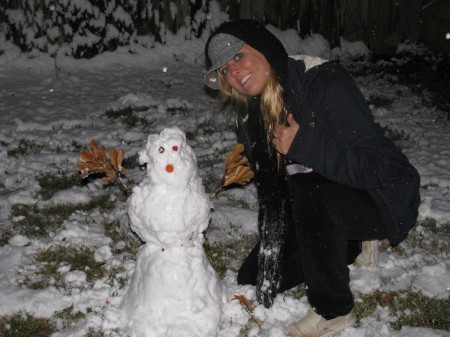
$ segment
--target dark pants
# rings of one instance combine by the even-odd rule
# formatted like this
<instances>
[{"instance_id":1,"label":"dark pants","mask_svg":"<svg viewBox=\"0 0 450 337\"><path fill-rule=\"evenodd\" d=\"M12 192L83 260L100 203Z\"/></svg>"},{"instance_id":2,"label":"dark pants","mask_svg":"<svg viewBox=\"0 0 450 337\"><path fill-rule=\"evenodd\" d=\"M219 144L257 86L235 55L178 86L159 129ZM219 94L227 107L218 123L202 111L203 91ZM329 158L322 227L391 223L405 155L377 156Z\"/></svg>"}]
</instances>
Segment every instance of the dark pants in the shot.
<instances>
[{"instance_id":1,"label":"dark pants","mask_svg":"<svg viewBox=\"0 0 450 337\"><path fill-rule=\"evenodd\" d=\"M292 196L292 218L288 223L288 228L283 257L283 270L280 291L286 290L301 283L305 283L308 300L317 313L328 319L344 315L351 311L354 305L353 298L349 285L349 272L347 264L353 263L360 250L360 241L380 239L386 237L382 224L381 217L369 194L365 191L350 188L330 181L315 173L293 175L288 178ZM255 284L258 271L257 257L259 249L258 244L244 262L238 274L238 284Z\"/></svg>"}]
</instances>

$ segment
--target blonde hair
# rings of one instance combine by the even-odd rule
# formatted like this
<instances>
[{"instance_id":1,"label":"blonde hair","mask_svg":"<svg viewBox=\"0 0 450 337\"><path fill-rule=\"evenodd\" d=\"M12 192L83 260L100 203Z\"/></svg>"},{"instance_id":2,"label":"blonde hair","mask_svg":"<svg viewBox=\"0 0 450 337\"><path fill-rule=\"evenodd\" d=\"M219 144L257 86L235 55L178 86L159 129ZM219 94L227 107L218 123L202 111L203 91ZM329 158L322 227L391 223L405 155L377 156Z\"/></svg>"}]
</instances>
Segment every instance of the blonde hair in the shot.
<instances>
[{"instance_id":1,"label":"blonde hair","mask_svg":"<svg viewBox=\"0 0 450 337\"><path fill-rule=\"evenodd\" d=\"M275 128L277 124L285 125L286 123L288 110L284 98L283 89L273 69L271 68L266 85L261 96L261 100L260 109L266 131L267 142L269 153L272 153L273 148L270 144L273 137ZM230 99L236 103L237 111L237 121L241 121L246 115L246 111L248 106L249 96L240 93L227 83L224 75L218 72L220 93L219 97L223 101ZM280 160L279 153L278 156Z\"/></svg>"}]
</instances>

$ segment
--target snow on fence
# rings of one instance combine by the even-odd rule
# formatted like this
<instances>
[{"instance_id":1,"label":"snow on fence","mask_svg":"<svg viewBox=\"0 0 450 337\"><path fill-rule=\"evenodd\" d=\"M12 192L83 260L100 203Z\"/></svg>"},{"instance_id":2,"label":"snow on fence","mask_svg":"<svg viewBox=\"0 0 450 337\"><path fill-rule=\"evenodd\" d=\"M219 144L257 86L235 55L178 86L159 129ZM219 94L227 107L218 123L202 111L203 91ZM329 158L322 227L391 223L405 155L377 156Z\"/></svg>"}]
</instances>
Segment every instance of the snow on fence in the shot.
<instances>
[{"instance_id":1,"label":"snow on fence","mask_svg":"<svg viewBox=\"0 0 450 337\"><path fill-rule=\"evenodd\" d=\"M88 58L104 51L113 50L120 46L138 43L151 48L156 42L165 43L168 38L182 29L186 39L200 37L204 32L209 33L209 29L228 19L251 18L284 30L290 28L296 29L302 38L311 33L318 33L325 37L333 47L339 45L341 36L350 41L363 41L375 54L393 54L398 44L406 40L417 42L420 37L420 23L422 8L422 0L362 0L358 1L340 0L294 0L288 1L268 0L62 0L3 0L0 9L0 40L5 39L11 41L23 51L39 50L55 56L62 54L82 58Z\"/></svg>"}]
</instances>

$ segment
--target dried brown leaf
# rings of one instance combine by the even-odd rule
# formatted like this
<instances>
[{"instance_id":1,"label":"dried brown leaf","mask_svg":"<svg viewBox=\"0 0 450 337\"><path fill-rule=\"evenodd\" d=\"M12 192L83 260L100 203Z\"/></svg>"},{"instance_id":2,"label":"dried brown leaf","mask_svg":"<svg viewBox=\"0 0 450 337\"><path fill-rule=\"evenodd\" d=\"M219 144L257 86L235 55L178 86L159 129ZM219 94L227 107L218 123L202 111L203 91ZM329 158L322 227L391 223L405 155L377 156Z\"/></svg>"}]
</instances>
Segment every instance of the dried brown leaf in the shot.
<instances>
[{"instance_id":1,"label":"dried brown leaf","mask_svg":"<svg viewBox=\"0 0 450 337\"><path fill-rule=\"evenodd\" d=\"M104 146L98 147L97 143L93 140L90 141L91 150L86 150L80 153L80 160L77 165L81 172L80 177L83 178L91 174L98 173L104 173L106 176L102 178L103 182L114 180L117 176L119 172L124 172L127 170L121 166L124 156L124 151L113 149L108 152L110 160L108 160Z\"/></svg>"},{"instance_id":2,"label":"dried brown leaf","mask_svg":"<svg viewBox=\"0 0 450 337\"><path fill-rule=\"evenodd\" d=\"M246 164L248 163L248 159L240 154L245 150L243 144L236 144L234 148L233 152L227 154L226 157L225 170L224 175L222 181L222 186L227 186L231 184L236 183L242 185L246 185L254 176L254 172Z\"/></svg>"},{"instance_id":3,"label":"dried brown leaf","mask_svg":"<svg viewBox=\"0 0 450 337\"><path fill-rule=\"evenodd\" d=\"M395 293L387 293L387 294L383 296L382 300L383 306L392 306L396 296Z\"/></svg>"},{"instance_id":4,"label":"dried brown leaf","mask_svg":"<svg viewBox=\"0 0 450 337\"><path fill-rule=\"evenodd\" d=\"M226 169L232 169L238 166L246 164L248 161L247 157L239 156L241 158L238 158L235 160L231 162L230 162L226 165Z\"/></svg>"},{"instance_id":5,"label":"dried brown leaf","mask_svg":"<svg viewBox=\"0 0 450 337\"><path fill-rule=\"evenodd\" d=\"M244 185L248 183L254 176L254 174L252 170L247 166L238 166L226 174L224 178L223 186L226 186L235 183L242 185Z\"/></svg>"},{"instance_id":6,"label":"dried brown leaf","mask_svg":"<svg viewBox=\"0 0 450 337\"><path fill-rule=\"evenodd\" d=\"M238 300L242 307L243 307L250 312L253 312L255 308L255 306L252 306L250 301L243 295L235 295L233 298L233 300Z\"/></svg>"},{"instance_id":7,"label":"dried brown leaf","mask_svg":"<svg viewBox=\"0 0 450 337\"><path fill-rule=\"evenodd\" d=\"M120 150L113 149L108 152L108 153L111 163L112 166L116 172L124 172L127 170L121 166L122 162L124 158L124 151Z\"/></svg>"},{"instance_id":8,"label":"dried brown leaf","mask_svg":"<svg viewBox=\"0 0 450 337\"><path fill-rule=\"evenodd\" d=\"M102 146L99 148L94 140L91 140L90 144L92 149L92 152L95 157L98 161L102 163L106 163L107 159L106 160L105 148L106 147Z\"/></svg>"}]
</instances>

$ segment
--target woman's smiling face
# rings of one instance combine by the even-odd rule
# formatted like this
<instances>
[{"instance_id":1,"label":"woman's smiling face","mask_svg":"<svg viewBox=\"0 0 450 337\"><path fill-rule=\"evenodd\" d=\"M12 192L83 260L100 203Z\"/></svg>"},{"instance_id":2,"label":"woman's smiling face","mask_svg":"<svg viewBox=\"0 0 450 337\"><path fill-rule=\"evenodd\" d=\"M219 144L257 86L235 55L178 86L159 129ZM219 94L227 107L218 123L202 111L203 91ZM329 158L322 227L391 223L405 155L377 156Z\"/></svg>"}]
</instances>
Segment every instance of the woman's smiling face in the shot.
<instances>
[{"instance_id":1,"label":"woman's smiling face","mask_svg":"<svg viewBox=\"0 0 450 337\"><path fill-rule=\"evenodd\" d=\"M229 85L240 93L249 96L256 96L262 93L267 82L270 71L270 65L264 55L247 44L244 44L238 53L230 61L217 70L222 74Z\"/></svg>"}]
</instances>

